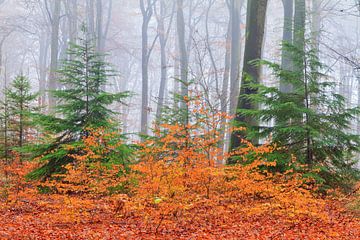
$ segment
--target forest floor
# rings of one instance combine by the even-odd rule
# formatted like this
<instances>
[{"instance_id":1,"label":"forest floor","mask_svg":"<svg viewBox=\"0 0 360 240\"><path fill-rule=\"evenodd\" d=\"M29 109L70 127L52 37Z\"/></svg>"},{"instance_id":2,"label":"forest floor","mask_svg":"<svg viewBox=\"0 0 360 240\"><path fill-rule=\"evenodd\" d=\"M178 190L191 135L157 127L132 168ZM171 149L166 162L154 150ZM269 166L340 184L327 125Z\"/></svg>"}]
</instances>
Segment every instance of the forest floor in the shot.
<instances>
[{"instance_id":1,"label":"forest floor","mask_svg":"<svg viewBox=\"0 0 360 240\"><path fill-rule=\"evenodd\" d=\"M289 216L274 214L267 212L257 213L256 208L258 204L251 205L251 200L230 205L235 207L226 206L226 203L219 203L216 207L208 208L205 203L202 207L192 209L185 218L170 217L153 220L145 220L138 216L124 213L119 207L119 202L110 197L97 198L80 196L46 195L24 193L18 192L15 200L0 203L0 239L9 239L13 240L20 239L359 239L360 233L360 220L355 211L350 212L340 206L348 205L353 209L355 203L353 199L327 201L324 214L328 217L327 220L314 218L306 216L295 219ZM253 210L255 214L247 214ZM262 204L267 204L265 199Z\"/></svg>"},{"instance_id":2,"label":"forest floor","mask_svg":"<svg viewBox=\"0 0 360 240\"><path fill-rule=\"evenodd\" d=\"M183 174L178 173L187 169L169 166L165 167L158 161L141 164L150 172L137 176L137 187L129 194L102 194L86 191L89 186L80 186L78 181L91 178L88 172L70 172L66 181L77 180L71 184L63 182L55 182L58 191L63 187L74 190L60 193L39 193L39 187L46 183L42 181L25 181L26 174L35 167L36 163L17 163L0 169L0 240L63 239L89 240L98 239L241 239L247 240L278 239L290 240L295 239L350 239L358 240L360 235L360 192L356 191L349 195L343 195L335 192L325 195L315 195L312 190L306 189L300 180L295 177L291 180L291 175L266 177L253 169L265 162L254 163L254 166L234 166L223 168L209 168L208 172L201 168L192 168ZM110 183L102 181L96 189L101 190L103 185ZM159 197L153 199L155 192ZM121 179L115 179L118 184Z\"/></svg>"}]
</instances>

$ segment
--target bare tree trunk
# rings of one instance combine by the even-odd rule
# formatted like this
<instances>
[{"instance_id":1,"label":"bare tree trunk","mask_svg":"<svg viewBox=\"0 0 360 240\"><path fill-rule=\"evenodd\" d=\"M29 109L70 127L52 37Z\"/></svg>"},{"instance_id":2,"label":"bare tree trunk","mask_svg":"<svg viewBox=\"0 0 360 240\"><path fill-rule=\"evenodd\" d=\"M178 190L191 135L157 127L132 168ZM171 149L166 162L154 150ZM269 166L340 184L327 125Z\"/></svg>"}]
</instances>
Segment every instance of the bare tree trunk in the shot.
<instances>
[{"instance_id":1,"label":"bare tree trunk","mask_svg":"<svg viewBox=\"0 0 360 240\"><path fill-rule=\"evenodd\" d=\"M148 42L148 28L153 12L153 5L152 7L153 1L151 0L147 0L146 7L144 0L140 0L140 6L143 18L142 25L142 94L141 117L141 134L146 135L148 131L148 117L149 107L148 96L149 92L148 81L148 67L150 54L151 50L149 49Z\"/></svg>"},{"instance_id":2,"label":"bare tree trunk","mask_svg":"<svg viewBox=\"0 0 360 240\"><path fill-rule=\"evenodd\" d=\"M241 50L241 33L240 29L241 19L241 11L243 0L231 0L231 55L231 59L230 66L231 64L230 73L230 114L233 115L236 110L237 100L239 95L240 77L240 72Z\"/></svg>"},{"instance_id":3,"label":"bare tree trunk","mask_svg":"<svg viewBox=\"0 0 360 240\"><path fill-rule=\"evenodd\" d=\"M179 103L176 96L180 93L180 88L179 79L181 78L180 73L180 53L178 40L176 37L175 44L175 48L174 67L174 84L173 88L174 98L174 109L178 109L179 107ZM177 32L176 33L177 35Z\"/></svg>"},{"instance_id":4,"label":"bare tree trunk","mask_svg":"<svg viewBox=\"0 0 360 240\"><path fill-rule=\"evenodd\" d=\"M230 5L228 5L229 13L230 18L229 19L227 32L226 36L225 53L225 59L223 76L222 87L221 97L220 99L221 109L220 109L222 113L227 113L228 111L228 99L229 83L230 71L231 43L231 10ZM228 146L229 138L226 133L226 125L227 119L223 117L221 125L221 133L224 137L223 143L222 141L219 146L222 150L226 149L226 146Z\"/></svg>"},{"instance_id":5,"label":"bare tree trunk","mask_svg":"<svg viewBox=\"0 0 360 240\"><path fill-rule=\"evenodd\" d=\"M103 15L102 0L95 0L97 1L96 8L96 23L97 39L96 43L97 49L98 52L102 53L104 49L104 45L103 26Z\"/></svg>"},{"instance_id":6,"label":"bare tree trunk","mask_svg":"<svg viewBox=\"0 0 360 240\"><path fill-rule=\"evenodd\" d=\"M283 43L293 44L293 6L293 0L283 0L284 13L283 34L283 39L282 37ZM292 62L290 53L283 47L282 49L282 53L281 66L283 69L290 70L292 67ZM287 83L284 83L281 78L280 80L280 84L279 88L281 92L291 92L292 90L292 85Z\"/></svg>"},{"instance_id":7,"label":"bare tree trunk","mask_svg":"<svg viewBox=\"0 0 360 240\"><path fill-rule=\"evenodd\" d=\"M87 0L86 3L87 21L87 34L90 36L88 36L91 40L95 40L95 24L94 20L95 16L94 9L94 0Z\"/></svg>"},{"instance_id":8,"label":"bare tree trunk","mask_svg":"<svg viewBox=\"0 0 360 240\"><path fill-rule=\"evenodd\" d=\"M305 21L306 9L305 0L295 0L295 5L294 24L294 37L293 35L294 40L294 44L297 48L302 49L304 49L305 45Z\"/></svg>"},{"instance_id":9,"label":"bare tree trunk","mask_svg":"<svg viewBox=\"0 0 360 240\"><path fill-rule=\"evenodd\" d=\"M158 98L158 102L156 115L156 119L159 120L161 117L161 112L164 104L165 92L167 76L167 64L166 47L168 38L172 23L172 21L174 13L174 7L172 10L171 17L167 30L165 30L165 25L164 20L167 14L166 7L164 0L160 0L160 16L157 16L158 26L158 31L160 47L161 57L161 78Z\"/></svg>"},{"instance_id":10,"label":"bare tree trunk","mask_svg":"<svg viewBox=\"0 0 360 240\"><path fill-rule=\"evenodd\" d=\"M247 95L255 94L256 90L248 86L249 83L259 83L260 79L260 67L251 63L251 61L261 58L262 54L262 50L266 15L267 4L267 0L258 0L256 1L248 0L247 12L247 16L246 37L244 58L243 67L243 73L241 85L240 90L240 96ZM239 97L237 108L240 109L254 109L257 107L247 98ZM234 121L246 123L250 127L255 127L259 124L253 119L237 114ZM239 137L239 132L233 132L231 139L231 149L235 149L241 145L241 140ZM252 139L253 143L256 144L258 139Z\"/></svg>"},{"instance_id":11,"label":"bare tree trunk","mask_svg":"<svg viewBox=\"0 0 360 240\"><path fill-rule=\"evenodd\" d=\"M180 64L181 90L181 94L183 97L188 96L188 57L185 40L185 26L183 8L183 0L177 0L177 28L178 40L180 55ZM182 109L187 109L187 105L185 101L181 101L180 105Z\"/></svg>"},{"instance_id":12,"label":"bare tree trunk","mask_svg":"<svg viewBox=\"0 0 360 240\"><path fill-rule=\"evenodd\" d=\"M47 80L47 78L46 80L48 61L47 63L48 57L47 59L49 47L49 37L47 32L46 31L42 31L40 36L39 43L39 51L40 49L39 56L39 94L40 92L39 101L39 106L45 106L46 104L45 88Z\"/></svg>"},{"instance_id":13,"label":"bare tree trunk","mask_svg":"<svg viewBox=\"0 0 360 240\"><path fill-rule=\"evenodd\" d=\"M314 49L319 50L320 33L321 29L321 1L319 0L312 0L312 15L311 13L312 19L311 26L312 44Z\"/></svg>"},{"instance_id":14,"label":"bare tree trunk","mask_svg":"<svg viewBox=\"0 0 360 240\"><path fill-rule=\"evenodd\" d=\"M76 42L77 32L77 27L78 13L77 0L67 0L66 5L66 12L68 16L68 30L69 40L71 43L75 43Z\"/></svg>"},{"instance_id":15,"label":"bare tree trunk","mask_svg":"<svg viewBox=\"0 0 360 240\"><path fill-rule=\"evenodd\" d=\"M55 90L57 87L56 73L58 65L59 40L60 15L61 5L61 1L54 1L54 6L51 19L51 56L50 65L49 84L48 89L51 91L51 90ZM50 91L49 96L49 109L52 110L56 104L56 101L51 92Z\"/></svg>"}]
</instances>

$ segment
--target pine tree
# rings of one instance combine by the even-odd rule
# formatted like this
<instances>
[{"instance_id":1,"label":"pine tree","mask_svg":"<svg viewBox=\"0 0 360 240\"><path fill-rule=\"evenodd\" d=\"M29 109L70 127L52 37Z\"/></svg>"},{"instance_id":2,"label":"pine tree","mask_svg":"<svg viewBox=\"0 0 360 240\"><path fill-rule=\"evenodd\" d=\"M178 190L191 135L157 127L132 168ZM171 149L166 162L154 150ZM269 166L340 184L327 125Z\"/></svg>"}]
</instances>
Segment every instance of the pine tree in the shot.
<instances>
[{"instance_id":1,"label":"pine tree","mask_svg":"<svg viewBox=\"0 0 360 240\"><path fill-rule=\"evenodd\" d=\"M268 66L273 72L274 76L285 84L293 86L293 90L289 92L280 91L277 87L269 87L259 84L249 86L257 90L257 94L242 96L263 107L257 110L239 109L239 114L253 118L264 123L276 122L273 127L268 125L256 127L247 126L247 135L249 139L257 138L268 139L279 147L283 147L278 150L275 155L269 156L277 161L277 171L284 171L293 166L291 162L292 156L296 157L298 163L306 164L312 169L316 168L320 169L319 175L314 176L321 181L327 181L327 184L339 184L345 180L350 180L358 174L354 167L355 162L352 154L359 151L360 139L358 135L352 134L350 129L352 121L355 121L360 111L359 107L346 109L344 97L335 93L335 83L329 82L328 76L322 73L324 66L319 61L317 52L312 49L304 50L284 42L283 48L292 55L293 70L283 69L278 64L266 61L260 61L256 63ZM304 71L298 71L301 66L305 66Z\"/></svg>"},{"instance_id":2,"label":"pine tree","mask_svg":"<svg viewBox=\"0 0 360 240\"><path fill-rule=\"evenodd\" d=\"M37 98L38 94L31 92L31 88L29 80L24 75L20 75L15 78L10 87L6 89L4 101L1 104L2 115L1 116L3 131L3 154L2 154L5 159L9 159L9 151L16 147L22 147L26 143L27 143L29 131L32 125L31 118L31 114L35 113L39 109L35 106L34 102Z\"/></svg>"},{"instance_id":3,"label":"pine tree","mask_svg":"<svg viewBox=\"0 0 360 240\"><path fill-rule=\"evenodd\" d=\"M52 173L65 171L64 165L74 161L70 154L75 154L68 146L73 145L75 150L81 143L81 138L89 134L88 129L95 129L100 128L111 129L116 127L112 118L115 113L109 108L112 103L116 102L120 102L130 94L128 92L114 93L109 93L104 90L108 78L114 75L108 64L103 61L103 57L97 53L91 40L86 37L86 31L84 31L85 38L79 39L79 44L71 44L68 53L68 59L63 62L62 67L59 72L61 88L52 92L58 103L55 108L55 112L51 115L38 115L36 119L45 134L44 139L44 143L33 146L31 150L35 152L33 157L39 157L46 163L41 167L28 175L31 178L49 177Z\"/></svg>"},{"instance_id":4,"label":"pine tree","mask_svg":"<svg viewBox=\"0 0 360 240\"><path fill-rule=\"evenodd\" d=\"M20 75L15 78L12 84L10 89L6 92L9 105L9 109L11 114L11 121L17 136L17 146L22 147L26 139L26 132L32 125L31 114L36 113L39 109L34 105L34 101L37 99L38 95L37 93L32 93L30 83L28 79L24 75Z\"/></svg>"}]
</instances>

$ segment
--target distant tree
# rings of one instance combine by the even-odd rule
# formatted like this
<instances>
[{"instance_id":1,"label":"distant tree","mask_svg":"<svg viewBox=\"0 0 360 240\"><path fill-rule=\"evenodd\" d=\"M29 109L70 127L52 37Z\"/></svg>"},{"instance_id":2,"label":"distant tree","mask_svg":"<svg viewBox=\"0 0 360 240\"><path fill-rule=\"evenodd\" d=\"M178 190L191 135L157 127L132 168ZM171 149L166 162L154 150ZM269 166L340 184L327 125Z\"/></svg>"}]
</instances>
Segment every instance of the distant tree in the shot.
<instances>
[{"instance_id":1,"label":"distant tree","mask_svg":"<svg viewBox=\"0 0 360 240\"><path fill-rule=\"evenodd\" d=\"M294 12L293 7L294 9L294 1L292 0L283 0L284 16L283 30L283 34L282 41L285 43L292 44L293 42L293 23L294 15L293 17ZM286 51L286 48L282 48L281 61L281 65L283 69L287 69L290 70L292 66L290 54ZM293 86L285 84L280 78L280 82L279 87L281 91L286 92L290 92Z\"/></svg>"},{"instance_id":2,"label":"distant tree","mask_svg":"<svg viewBox=\"0 0 360 240\"><path fill-rule=\"evenodd\" d=\"M61 5L61 1L59 1L55 0L54 2L53 0L53 6L52 13L50 17L51 27L51 48L50 69L48 87L49 90L55 90L57 87L57 77L56 75L58 67L59 43L59 35L60 21ZM49 96L49 106L50 110L52 110L56 103L54 96L50 93Z\"/></svg>"},{"instance_id":3,"label":"distant tree","mask_svg":"<svg viewBox=\"0 0 360 240\"><path fill-rule=\"evenodd\" d=\"M188 96L188 71L189 63L188 52L185 39L185 30L184 9L184 1L182 0L177 0L177 13L176 18L177 28L177 40L179 45L180 61L180 73L181 91L181 95L184 97ZM181 108L186 109L187 109L187 106L184 100L180 98L180 104Z\"/></svg>"},{"instance_id":4,"label":"distant tree","mask_svg":"<svg viewBox=\"0 0 360 240\"><path fill-rule=\"evenodd\" d=\"M9 104L9 109L11 114L10 118L12 119L11 121L17 136L17 146L22 147L26 140L26 132L32 125L31 115L39 110L38 108L33 105L39 94L31 92L31 86L29 80L24 75L20 75L16 77L11 86L6 93L7 95L7 100Z\"/></svg>"},{"instance_id":5,"label":"distant tree","mask_svg":"<svg viewBox=\"0 0 360 240\"><path fill-rule=\"evenodd\" d=\"M111 122L112 117L115 113L108 108L114 102L120 102L129 95L127 92L117 93L108 93L103 90L108 78L113 75L113 71L109 70L109 65L102 60L102 56L98 54L94 46L91 41L85 37L78 40L80 45L72 44L67 52L71 57L63 62L62 68L59 72L60 77L59 81L64 88L51 92L56 98L58 103L55 109L55 115L38 115L36 121L45 134L44 143L38 144L34 146L29 150L33 151L33 157L39 157L46 162L42 167L29 174L29 178L49 177L52 173L64 171L63 166L74 160L70 155L71 151L66 146L70 144L76 145L81 140L82 136L86 136L89 128L103 128L107 129L115 127L113 122Z\"/></svg>"},{"instance_id":6,"label":"distant tree","mask_svg":"<svg viewBox=\"0 0 360 240\"><path fill-rule=\"evenodd\" d=\"M161 77L158 97L158 101L156 113L156 119L160 119L161 115L161 111L164 105L165 97L165 91L167 83L167 78L168 78L167 74L168 70L166 49L173 20L175 11L176 2L172 3L172 9L169 14L169 7L164 0L160 0L160 14L156 10L156 5L154 8L158 26L157 27L158 34L159 38L160 47ZM165 26L165 21L170 13L170 18L166 27Z\"/></svg>"},{"instance_id":7,"label":"distant tree","mask_svg":"<svg viewBox=\"0 0 360 240\"><path fill-rule=\"evenodd\" d=\"M148 31L149 23L151 19L154 12L153 8L156 1L154 0L140 0L140 7L143 19L142 24L142 92L141 99L142 97L141 108L141 134L146 135L148 131L148 124L149 102L149 82L148 69L150 57L155 42L155 40L151 46L149 46L148 39Z\"/></svg>"},{"instance_id":8,"label":"distant tree","mask_svg":"<svg viewBox=\"0 0 360 240\"><path fill-rule=\"evenodd\" d=\"M34 106L36 100L39 95L31 92L31 88L29 80L23 75L18 75L14 80L9 88L5 92L5 98L1 105L1 117L3 133L3 149L2 147L4 159L8 159L10 157L9 152L12 148L17 147L22 147L27 141L27 135L28 131L32 126L31 115L32 114L38 111L38 108Z\"/></svg>"}]
</instances>

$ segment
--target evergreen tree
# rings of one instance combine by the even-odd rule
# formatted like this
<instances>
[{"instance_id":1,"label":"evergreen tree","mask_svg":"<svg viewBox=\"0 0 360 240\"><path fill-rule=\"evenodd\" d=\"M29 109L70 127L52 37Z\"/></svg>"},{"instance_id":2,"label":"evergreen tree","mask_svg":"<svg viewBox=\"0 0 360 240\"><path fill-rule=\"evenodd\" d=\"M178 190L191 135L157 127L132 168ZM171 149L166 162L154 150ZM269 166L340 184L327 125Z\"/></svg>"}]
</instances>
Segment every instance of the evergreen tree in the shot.
<instances>
[{"instance_id":1,"label":"evergreen tree","mask_svg":"<svg viewBox=\"0 0 360 240\"><path fill-rule=\"evenodd\" d=\"M22 147L26 138L26 131L32 126L31 115L32 114L38 111L38 107L34 106L34 101L37 99L38 95L37 93L32 93L30 83L28 79L24 75L20 75L15 78L12 84L11 88L6 92L9 105L9 109L11 114L11 123L14 128L12 129L16 132L17 140L17 146Z\"/></svg>"},{"instance_id":2,"label":"evergreen tree","mask_svg":"<svg viewBox=\"0 0 360 240\"><path fill-rule=\"evenodd\" d=\"M17 147L22 147L26 143L29 132L28 131L32 125L31 118L30 119L31 114L36 112L38 108L34 106L34 102L37 98L38 94L31 92L31 88L29 80L23 75L20 75L15 78L10 87L6 89L4 101L1 103L2 113L1 118L3 130L3 154L2 154L5 159L9 159L9 152L12 148Z\"/></svg>"},{"instance_id":3,"label":"evergreen tree","mask_svg":"<svg viewBox=\"0 0 360 240\"><path fill-rule=\"evenodd\" d=\"M63 166L75 160L71 156L75 150L70 150L68 146L73 145L76 150L81 143L81 138L89 134L88 129L104 128L107 129L115 128L112 118L115 113L108 108L113 102L120 102L129 95L127 92L117 93L109 93L104 90L107 80L113 73L108 64L103 61L103 57L97 53L92 42L86 36L79 40L79 44L71 44L68 53L68 59L63 62L62 67L59 72L61 88L52 92L58 103L55 108L55 112L51 115L38 115L36 119L45 134L44 139L44 143L32 147L31 151L35 152L33 157L39 157L46 163L41 167L28 175L31 178L36 178L47 177L56 172L64 172ZM118 154L121 159L120 155L125 154L123 150Z\"/></svg>"},{"instance_id":4,"label":"evergreen tree","mask_svg":"<svg viewBox=\"0 0 360 240\"><path fill-rule=\"evenodd\" d=\"M358 173L354 168L355 161L352 154L359 151L360 139L358 135L350 133L351 121L355 121L360 108L346 108L344 97L335 93L335 84L328 81L328 77L321 72L325 68L319 61L317 52L311 49L306 51L290 44L284 43L284 49L292 55L292 61L295 66L293 70L283 69L278 64L265 61L258 61L258 64L269 66L276 78L294 87L291 92L284 92L275 87L268 87L260 84L248 86L255 89L257 94L241 96L263 107L255 110L243 109L238 110L241 115L253 118L264 123L276 122L273 127L268 125L257 127L247 126L247 135L249 139L257 138L268 139L279 147L285 147L280 149L273 155L269 156L277 161L277 171L284 171L291 167L291 160L294 155L298 162L320 170L319 175L313 175L321 181L327 181L327 184L335 184L351 180ZM301 66L305 66L304 71L297 71Z\"/></svg>"}]
</instances>

